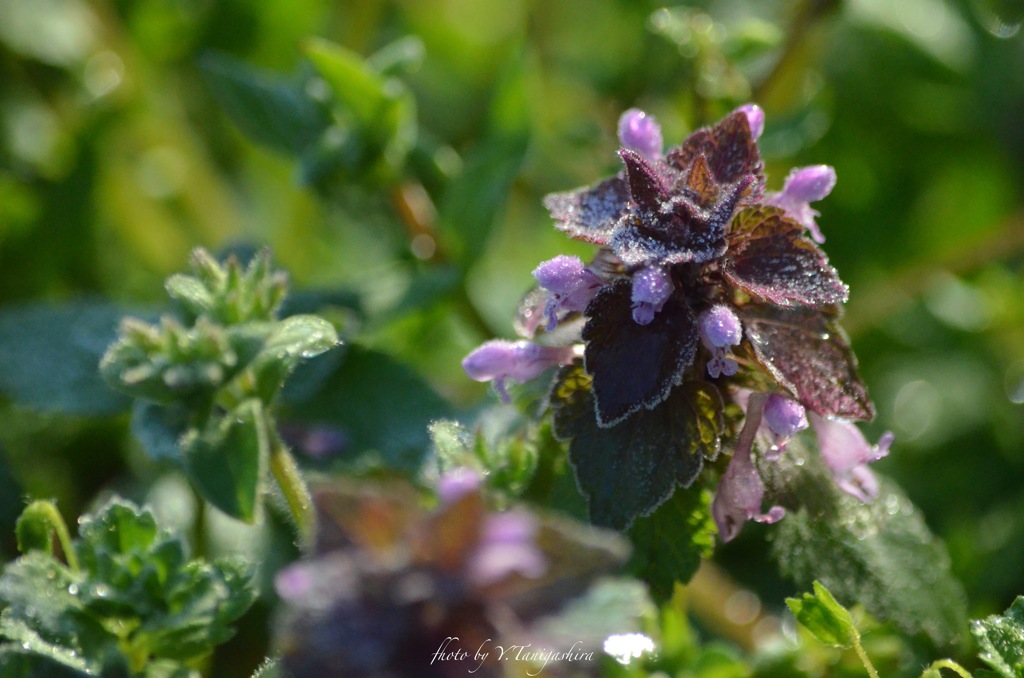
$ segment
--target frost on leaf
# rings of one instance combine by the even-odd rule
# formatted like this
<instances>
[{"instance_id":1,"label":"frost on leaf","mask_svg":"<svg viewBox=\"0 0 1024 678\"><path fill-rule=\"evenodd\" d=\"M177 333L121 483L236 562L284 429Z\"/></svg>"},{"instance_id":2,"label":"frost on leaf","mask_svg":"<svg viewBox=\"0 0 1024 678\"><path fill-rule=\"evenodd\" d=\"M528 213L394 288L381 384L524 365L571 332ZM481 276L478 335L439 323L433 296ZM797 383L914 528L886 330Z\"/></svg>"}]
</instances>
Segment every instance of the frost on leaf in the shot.
<instances>
[{"instance_id":1,"label":"frost on leaf","mask_svg":"<svg viewBox=\"0 0 1024 678\"><path fill-rule=\"evenodd\" d=\"M700 473L705 458L713 459L718 455L723 427L721 398L716 388L708 383L687 382L675 389L665 402L652 410L645 410L611 428L600 427L593 417L592 379L578 365L561 368L549 398L555 435L562 440L570 440L569 455L581 492L587 497L591 521L595 524L627 530L637 516L648 515L673 494L677 486L689 487Z\"/></svg>"},{"instance_id":2,"label":"frost on leaf","mask_svg":"<svg viewBox=\"0 0 1024 678\"><path fill-rule=\"evenodd\" d=\"M556 227L573 238L603 245L608 243L612 230L626 209L629 201L629 191L625 180L618 175L588 187L566 192L549 194L544 198L543 203L556 223Z\"/></svg>"},{"instance_id":3,"label":"frost on leaf","mask_svg":"<svg viewBox=\"0 0 1024 678\"><path fill-rule=\"evenodd\" d=\"M722 262L725 276L733 285L758 298L781 306L806 305L817 307L829 306L846 301L848 291L822 250L804 235L804 227L775 207L748 208L737 215L728 236L728 252Z\"/></svg>"},{"instance_id":4,"label":"frost on leaf","mask_svg":"<svg viewBox=\"0 0 1024 678\"><path fill-rule=\"evenodd\" d=\"M593 388L596 405L597 425L604 427L613 426L640 409L652 409L667 398L673 387L681 383L684 371L692 364L697 350L698 336L696 318L686 299L679 294L673 295L649 324L641 325L633 320L631 286L629 280L621 280L599 291L587 310L587 322L581 335L586 343L585 358L586 371L593 377Z\"/></svg>"},{"instance_id":5,"label":"frost on leaf","mask_svg":"<svg viewBox=\"0 0 1024 678\"><path fill-rule=\"evenodd\" d=\"M856 358L841 331L835 323L835 311L818 311L810 309L778 309L760 306L747 306L740 315L755 358L774 379L808 409L823 416L834 416L850 419L871 420L876 411L858 374Z\"/></svg>"},{"instance_id":6,"label":"frost on leaf","mask_svg":"<svg viewBox=\"0 0 1024 678\"><path fill-rule=\"evenodd\" d=\"M752 135L747 117L742 111L736 111L713 127L700 129L692 134L679 146L668 151L666 160L669 165L683 171L688 170L699 156L705 156L712 176L720 184L735 184L748 175L753 175L756 180L747 190L752 194L759 193L763 186L763 167L758 148Z\"/></svg>"}]
</instances>

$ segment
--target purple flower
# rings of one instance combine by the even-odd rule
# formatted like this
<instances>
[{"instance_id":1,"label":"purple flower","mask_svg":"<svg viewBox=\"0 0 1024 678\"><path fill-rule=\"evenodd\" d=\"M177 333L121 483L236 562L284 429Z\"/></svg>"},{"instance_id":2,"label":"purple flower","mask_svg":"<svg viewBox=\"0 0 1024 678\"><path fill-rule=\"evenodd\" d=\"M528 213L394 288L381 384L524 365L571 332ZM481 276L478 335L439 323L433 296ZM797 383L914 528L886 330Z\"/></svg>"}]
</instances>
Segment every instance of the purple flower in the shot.
<instances>
[{"instance_id":1,"label":"purple flower","mask_svg":"<svg viewBox=\"0 0 1024 678\"><path fill-rule=\"evenodd\" d=\"M826 165L816 165L807 167L793 169L787 177L782 191L768 195L765 204L782 208L792 218L809 230L813 239L822 244L825 240L814 218L821 214L810 207L810 203L823 199L831 192L836 183L836 174L833 167Z\"/></svg>"},{"instance_id":2,"label":"purple flower","mask_svg":"<svg viewBox=\"0 0 1024 678\"><path fill-rule=\"evenodd\" d=\"M764 393L752 394L748 402L746 418L729 465L719 484L712 505L712 514L723 542L728 542L737 536L745 522L749 520L771 524L785 517L785 509L780 506L773 506L765 513L760 512L764 494L764 485L751 459L751 451L756 433L761 423L762 411L766 397Z\"/></svg>"},{"instance_id":3,"label":"purple flower","mask_svg":"<svg viewBox=\"0 0 1024 678\"><path fill-rule=\"evenodd\" d=\"M809 417L816 434L819 448L822 458L831 471L839 487L849 494L866 503L871 501L877 496L878 490L877 480L866 465L887 455L894 437L891 432L884 433L876 445L870 445L857 427L851 422L845 420L825 418L812 412Z\"/></svg>"},{"instance_id":4,"label":"purple flower","mask_svg":"<svg viewBox=\"0 0 1024 678\"><path fill-rule=\"evenodd\" d=\"M674 285L668 271L664 268L657 266L651 266L638 270L632 277L632 315L635 322L641 325L648 325L662 308L674 290Z\"/></svg>"},{"instance_id":5,"label":"purple flower","mask_svg":"<svg viewBox=\"0 0 1024 678\"><path fill-rule=\"evenodd\" d=\"M758 105L751 103L739 107L733 112L742 112L746 115L752 136L755 141L762 135L764 129L765 117L764 111Z\"/></svg>"},{"instance_id":6,"label":"purple flower","mask_svg":"<svg viewBox=\"0 0 1024 678\"><path fill-rule=\"evenodd\" d=\"M514 573L533 579L543 576L547 569L547 561L535 542L537 527L536 521L529 515L523 512L512 511L504 513L488 515L483 524L481 537L476 550L470 557L467 566L467 575L470 582L477 587L484 587L497 582Z\"/></svg>"},{"instance_id":7,"label":"purple flower","mask_svg":"<svg viewBox=\"0 0 1024 678\"><path fill-rule=\"evenodd\" d=\"M660 126L653 117L638 109L632 108L623 113L620 117L618 125L618 135L620 143L623 147L636 151L652 162L660 160L662 154L663 142Z\"/></svg>"},{"instance_id":8,"label":"purple flower","mask_svg":"<svg viewBox=\"0 0 1024 678\"><path fill-rule=\"evenodd\" d=\"M506 388L506 382L510 379L521 383L534 378L553 366L571 363L576 356L574 346L562 347L544 346L524 340L514 342L503 340L492 340L483 344L463 359L462 366L467 376L476 381L492 381L504 403L510 400Z\"/></svg>"},{"instance_id":9,"label":"purple flower","mask_svg":"<svg viewBox=\"0 0 1024 678\"><path fill-rule=\"evenodd\" d=\"M464 496L479 491L483 481L482 476L475 470L468 467L458 467L442 475L438 480L436 487L437 494L442 505L449 505L455 503Z\"/></svg>"},{"instance_id":10,"label":"purple flower","mask_svg":"<svg viewBox=\"0 0 1024 678\"><path fill-rule=\"evenodd\" d=\"M776 393L769 396L764 408L764 422L774 438L772 447L767 456L770 460L776 458L791 438L798 432L809 426L804 407L794 400Z\"/></svg>"},{"instance_id":11,"label":"purple flower","mask_svg":"<svg viewBox=\"0 0 1024 678\"><path fill-rule=\"evenodd\" d=\"M559 255L538 265L533 274L539 285L550 293L545 306L544 313L547 320L546 330L551 331L556 328L560 315L584 311L591 300L604 283L601 279L583 264L582 260L577 257Z\"/></svg>"},{"instance_id":12,"label":"purple flower","mask_svg":"<svg viewBox=\"0 0 1024 678\"><path fill-rule=\"evenodd\" d=\"M713 378L717 378L721 375L731 376L736 374L739 365L726 355L728 349L732 346L738 345L742 338L742 326L737 316L727 305L716 305L703 312L699 319L699 326L700 338L705 347L712 352L712 358L707 365L708 374Z\"/></svg>"}]
</instances>

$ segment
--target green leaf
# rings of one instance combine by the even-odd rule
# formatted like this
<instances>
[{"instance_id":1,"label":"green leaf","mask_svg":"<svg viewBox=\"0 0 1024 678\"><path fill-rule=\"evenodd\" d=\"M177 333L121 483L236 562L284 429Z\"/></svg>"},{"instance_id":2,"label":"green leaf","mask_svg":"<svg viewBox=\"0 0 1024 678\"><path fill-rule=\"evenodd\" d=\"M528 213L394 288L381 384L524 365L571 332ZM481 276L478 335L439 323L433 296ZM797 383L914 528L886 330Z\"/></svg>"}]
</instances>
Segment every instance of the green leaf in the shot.
<instances>
[{"instance_id":1,"label":"green leaf","mask_svg":"<svg viewBox=\"0 0 1024 678\"><path fill-rule=\"evenodd\" d=\"M312 39L306 43L306 53L316 70L328 85L333 95L332 110L337 124L327 130L311 153L303 157L302 177L308 182L315 182L333 169L346 169L351 175L351 180L398 175L415 143L417 134L415 101L406 87L397 79L383 77L358 55L340 46L322 39Z\"/></svg>"},{"instance_id":2,"label":"green leaf","mask_svg":"<svg viewBox=\"0 0 1024 678\"><path fill-rule=\"evenodd\" d=\"M430 422L448 416L451 407L415 372L386 354L353 344L348 349L344 359L312 394L306 393L290 401L291 419L301 422L331 424L349 436L351 449L357 455L375 451L393 469L411 472L417 471L430 442L427 427Z\"/></svg>"},{"instance_id":3,"label":"green leaf","mask_svg":"<svg viewBox=\"0 0 1024 678\"><path fill-rule=\"evenodd\" d=\"M271 357L275 359L287 361L292 364L302 359L314 357L329 350L337 345L339 341L336 330L330 322L316 315L295 315L280 321L266 340L261 353L261 357Z\"/></svg>"},{"instance_id":4,"label":"green leaf","mask_svg":"<svg viewBox=\"0 0 1024 678\"><path fill-rule=\"evenodd\" d=\"M175 406L167 406L140 400L135 403L132 409L131 432L148 455L156 461L168 461L180 466L184 463L180 442L182 437L189 429L189 412L183 408Z\"/></svg>"},{"instance_id":5,"label":"green leaf","mask_svg":"<svg viewBox=\"0 0 1024 678\"><path fill-rule=\"evenodd\" d=\"M603 428L597 425L590 378L579 364L562 368L557 377L550 397L555 435L563 440L570 439L569 456L581 491L588 499L591 521L596 524L627 530L638 516L649 515L676 491L677 486L689 487L700 473L705 459L717 457L723 427L721 398L714 386L690 382L677 387L666 400L653 410L641 410L613 428Z\"/></svg>"},{"instance_id":6,"label":"green leaf","mask_svg":"<svg viewBox=\"0 0 1024 678\"><path fill-rule=\"evenodd\" d=\"M445 241L452 248L455 258L464 269L479 259L506 203L510 189L525 157L530 136L532 101L527 87L525 58L519 53L507 65L493 92L487 129L478 146L467 155L463 169L447 189L439 208L439 224L445 235Z\"/></svg>"},{"instance_id":7,"label":"green leaf","mask_svg":"<svg viewBox=\"0 0 1024 678\"><path fill-rule=\"evenodd\" d=\"M341 46L323 39L313 38L305 44L305 53L319 74L327 83L338 102L355 117L360 126L368 127L373 125L386 100L385 89L385 80L377 73L357 54Z\"/></svg>"},{"instance_id":8,"label":"green leaf","mask_svg":"<svg viewBox=\"0 0 1024 678\"><path fill-rule=\"evenodd\" d=\"M813 584L813 594L805 593L799 598L787 598L785 602L800 624L806 628L821 642L837 648L850 649L859 641L859 634L849 612L839 604L827 589L816 580Z\"/></svg>"},{"instance_id":9,"label":"green leaf","mask_svg":"<svg viewBox=\"0 0 1024 678\"><path fill-rule=\"evenodd\" d=\"M284 77L259 70L221 54L209 53L200 58L199 65L214 96L233 122L251 139L279 151L297 154L313 144L330 122L324 106L312 98L308 92L309 77L304 75Z\"/></svg>"},{"instance_id":10,"label":"green leaf","mask_svg":"<svg viewBox=\"0 0 1024 678\"><path fill-rule=\"evenodd\" d=\"M190 431L182 441L186 472L204 498L230 516L245 522L255 522L258 504L269 456L265 414L259 401L249 399L223 417L214 419L201 431Z\"/></svg>"},{"instance_id":11,"label":"green leaf","mask_svg":"<svg viewBox=\"0 0 1024 678\"><path fill-rule=\"evenodd\" d=\"M979 657L999 674L1005 678L1021 678L1024 674L1024 596L1019 596L1004 615L993 615L981 620L971 621L971 632L979 646Z\"/></svg>"},{"instance_id":12,"label":"green leaf","mask_svg":"<svg viewBox=\"0 0 1024 678\"><path fill-rule=\"evenodd\" d=\"M0 390L20 404L41 411L90 416L111 414L126 410L130 401L107 385L96 369L106 349L117 337L119 321L128 311L112 304L85 301L63 305L41 305L17 307L0 312Z\"/></svg>"},{"instance_id":13,"label":"green leaf","mask_svg":"<svg viewBox=\"0 0 1024 678\"><path fill-rule=\"evenodd\" d=\"M786 517L770 531L773 555L778 560L781 572L803 587L809 587L817 579L843 603L861 603L874 617L891 622L906 634L922 633L937 647L956 645L966 629L965 595L961 586L949 571L949 558L943 545L931 534L919 512L893 483L881 477L879 496L868 505L839 490L818 454L811 454L798 440L793 440L780 460L760 467L767 489L766 503L779 503L787 509Z\"/></svg>"},{"instance_id":14,"label":"green leaf","mask_svg":"<svg viewBox=\"0 0 1024 678\"><path fill-rule=\"evenodd\" d=\"M676 582L686 584L697 571L702 558L710 556L714 549L716 528L710 512L712 495L708 490L696 488L677 489L671 498L656 509L651 515L637 519L630 530L629 535L634 547L629 570L650 584L652 596L659 602L670 599Z\"/></svg>"},{"instance_id":15,"label":"green leaf","mask_svg":"<svg viewBox=\"0 0 1024 678\"><path fill-rule=\"evenodd\" d=\"M643 616L652 612L654 608L643 583L637 580L618 578L599 579L583 595L567 604L557 615L540 619L536 623L532 631L550 647L570 648L579 643L582 651L597 651L608 636L640 631Z\"/></svg>"}]
</instances>

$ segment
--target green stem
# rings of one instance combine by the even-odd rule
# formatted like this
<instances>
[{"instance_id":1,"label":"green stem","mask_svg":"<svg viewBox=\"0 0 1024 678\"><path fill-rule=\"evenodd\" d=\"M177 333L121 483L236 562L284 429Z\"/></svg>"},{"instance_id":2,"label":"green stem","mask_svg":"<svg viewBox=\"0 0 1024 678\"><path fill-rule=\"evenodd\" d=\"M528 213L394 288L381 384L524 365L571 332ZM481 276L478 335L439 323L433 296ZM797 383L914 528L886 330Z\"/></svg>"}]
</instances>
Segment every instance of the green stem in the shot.
<instances>
[{"instance_id":1,"label":"green stem","mask_svg":"<svg viewBox=\"0 0 1024 678\"><path fill-rule=\"evenodd\" d=\"M870 678L880 678L876 670L862 646L858 638L854 640L854 649L862 662Z\"/></svg>"},{"instance_id":2,"label":"green stem","mask_svg":"<svg viewBox=\"0 0 1024 678\"><path fill-rule=\"evenodd\" d=\"M18 521L17 530L19 537L19 547L24 551L27 539L22 537L22 533L29 533L35 531L29 526L33 523L46 525L53 533L64 555L65 560L70 570L76 574L81 570L72 545L69 531L63 518L53 502L40 500L32 503L25 509Z\"/></svg>"},{"instance_id":3,"label":"green stem","mask_svg":"<svg viewBox=\"0 0 1024 678\"><path fill-rule=\"evenodd\" d=\"M268 432L271 447L270 460L271 470L281 490L297 529L301 546L307 547L312 544L315 527L315 514L313 510L311 494L287 446L273 429Z\"/></svg>"},{"instance_id":4,"label":"green stem","mask_svg":"<svg viewBox=\"0 0 1024 678\"><path fill-rule=\"evenodd\" d=\"M956 673L964 678L972 678L972 675L963 667L954 661L947 659L940 659L933 662L923 674L933 670L939 671L937 670L944 668Z\"/></svg>"}]
</instances>

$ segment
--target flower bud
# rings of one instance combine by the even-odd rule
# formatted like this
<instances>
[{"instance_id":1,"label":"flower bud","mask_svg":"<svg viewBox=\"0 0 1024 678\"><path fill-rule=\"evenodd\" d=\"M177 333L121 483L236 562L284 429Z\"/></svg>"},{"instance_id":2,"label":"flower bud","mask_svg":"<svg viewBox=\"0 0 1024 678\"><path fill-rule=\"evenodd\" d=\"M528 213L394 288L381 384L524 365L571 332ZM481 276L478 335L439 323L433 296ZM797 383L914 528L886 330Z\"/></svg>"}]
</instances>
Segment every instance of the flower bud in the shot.
<instances>
[{"instance_id":1,"label":"flower bud","mask_svg":"<svg viewBox=\"0 0 1024 678\"><path fill-rule=\"evenodd\" d=\"M653 117L638 109L632 107L621 115L618 125L618 133L620 144L624 147L636 151L652 162L656 162L661 158L663 143L660 126Z\"/></svg>"},{"instance_id":2,"label":"flower bud","mask_svg":"<svg viewBox=\"0 0 1024 678\"><path fill-rule=\"evenodd\" d=\"M708 374L713 378L717 378L722 375L731 376L737 373L738 364L726 355L727 351L731 346L738 345L742 338L742 326L737 316L727 305L716 305L703 312L698 320L700 337L703 344L712 354L712 358L707 365Z\"/></svg>"},{"instance_id":3,"label":"flower bud","mask_svg":"<svg viewBox=\"0 0 1024 678\"><path fill-rule=\"evenodd\" d=\"M750 129L752 137L755 141L762 135L764 129L765 115L763 110L758 105L750 103L739 107L733 112L742 112L746 115Z\"/></svg>"},{"instance_id":4,"label":"flower bud","mask_svg":"<svg viewBox=\"0 0 1024 678\"><path fill-rule=\"evenodd\" d=\"M602 280L586 267L578 257L559 255L538 265L533 274L539 285L550 293L544 311L547 320L546 331L552 331L557 326L559 315L575 312L583 312L596 293L604 284Z\"/></svg>"},{"instance_id":5,"label":"flower bud","mask_svg":"<svg viewBox=\"0 0 1024 678\"><path fill-rule=\"evenodd\" d=\"M773 433L783 438L787 439L809 426L804 407L797 402L787 397L774 393L769 396L764 409L765 422Z\"/></svg>"},{"instance_id":6,"label":"flower bud","mask_svg":"<svg viewBox=\"0 0 1024 678\"><path fill-rule=\"evenodd\" d=\"M666 269L658 266L652 266L641 269L632 275L632 315L635 322L641 325L648 325L662 308L674 290L674 285L671 278Z\"/></svg>"}]
</instances>

